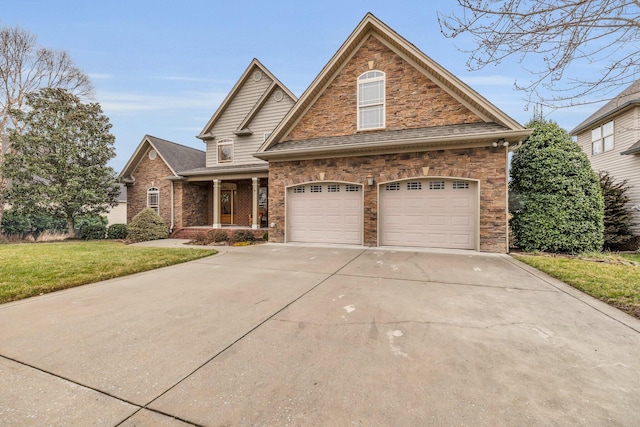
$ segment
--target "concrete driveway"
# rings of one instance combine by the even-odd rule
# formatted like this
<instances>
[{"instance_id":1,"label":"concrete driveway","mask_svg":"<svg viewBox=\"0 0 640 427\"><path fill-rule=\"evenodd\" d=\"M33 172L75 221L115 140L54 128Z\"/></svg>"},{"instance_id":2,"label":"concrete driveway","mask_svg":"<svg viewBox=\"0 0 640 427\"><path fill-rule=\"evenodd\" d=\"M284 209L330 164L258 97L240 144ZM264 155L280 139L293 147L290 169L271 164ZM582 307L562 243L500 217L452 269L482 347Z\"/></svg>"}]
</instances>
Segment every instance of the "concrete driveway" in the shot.
<instances>
[{"instance_id":1,"label":"concrete driveway","mask_svg":"<svg viewBox=\"0 0 640 427\"><path fill-rule=\"evenodd\" d=\"M106 426L269 425L470 425L640 425L640 321L580 293L505 256L462 252L430 252L353 248L333 248L268 244L242 248L190 263L90 285L0 306L0 425Z\"/></svg>"}]
</instances>

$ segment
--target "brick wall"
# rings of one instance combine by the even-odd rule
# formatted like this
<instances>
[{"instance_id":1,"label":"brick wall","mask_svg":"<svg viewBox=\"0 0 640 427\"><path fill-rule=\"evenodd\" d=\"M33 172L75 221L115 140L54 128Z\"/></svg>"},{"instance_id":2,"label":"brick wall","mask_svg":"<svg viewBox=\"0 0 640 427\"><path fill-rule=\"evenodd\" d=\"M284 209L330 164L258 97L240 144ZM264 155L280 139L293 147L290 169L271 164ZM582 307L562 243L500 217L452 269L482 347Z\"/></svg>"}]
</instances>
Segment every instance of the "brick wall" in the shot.
<instances>
[{"instance_id":1,"label":"brick wall","mask_svg":"<svg viewBox=\"0 0 640 427\"><path fill-rule=\"evenodd\" d=\"M306 182L319 181L319 172L324 172L324 181L340 181L364 184L364 245L377 246L377 186L366 186L366 176L371 173L377 182L398 180L423 176L423 167L430 167L428 176L441 177L478 179L480 187L480 251L503 253L507 251L506 201L507 195L507 154L505 148L474 148L476 149L444 150L417 153L411 153L284 162L271 162L269 170L269 222L277 225L269 230L269 239L273 242L284 242L285 220L285 187Z\"/></svg>"},{"instance_id":2,"label":"brick wall","mask_svg":"<svg viewBox=\"0 0 640 427\"><path fill-rule=\"evenodd\" d=\"M395 130L455 124L481 122L482 120L383 44L374 35L369 38L340 72L310 109L285 139L290 140L300 140L318 137L349 135L357 132L357 78L363 73L369 70L368 61L374 61L374 69L386 72L386 130Z\"/></svg>"},{"instance_id":3,"label":"brick wall","mask_svg":"<svg viewBox=\"0 0 640 427\"><path fill-rule=\"evenodd\" d=\"M132 174L135 178L135 184L127 186L127 223L131 222L132 218L142 210L147 207L147 190L151 187L155 187L159 188L160 215L168 227L171 223L171 182L165 179L163 179L171 175L171 171L160 157L156 156L155 160L150 160L146 152L142 159Z\"/></svg>"}]
</instances>

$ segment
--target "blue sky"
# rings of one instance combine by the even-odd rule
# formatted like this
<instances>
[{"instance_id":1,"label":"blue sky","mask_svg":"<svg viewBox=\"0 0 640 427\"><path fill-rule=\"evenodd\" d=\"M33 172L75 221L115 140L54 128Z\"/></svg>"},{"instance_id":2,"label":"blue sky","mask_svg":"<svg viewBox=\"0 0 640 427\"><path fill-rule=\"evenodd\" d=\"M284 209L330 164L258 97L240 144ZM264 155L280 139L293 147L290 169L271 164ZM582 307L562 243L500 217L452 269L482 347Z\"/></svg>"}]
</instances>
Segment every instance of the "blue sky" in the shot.
<instances>
[{"instance_id":1,"label":"blue sky","mask_svg":"<svg viewBox=\"0 0 640 427\"><path fill-rule=\"evenodd\" d=\"M449 0L392 1L326 0L322 2L285 1L254 1L182 0L178 2L141 0L83 1L71 0L0 0L0 25L17 25L37 35L39 44L46 48L67 50L76 64L89 75L96 89L96 98L113 125L117 157L110 163L119 173L146 133L203 150L205 144L195 138L253 58L257 58L299 97L365 15L369 11L516 120L524 124L532 117L532 108L525 112L525 94L513 89L514 80L528 78L516 60L469 73L465 66L467 55L456 48L472 47L466 39L449 40L440 33L436 12L450 12L456 3ZM568 131L597 109L598 104L544 112Z\"/></svg>"}]
</instances>

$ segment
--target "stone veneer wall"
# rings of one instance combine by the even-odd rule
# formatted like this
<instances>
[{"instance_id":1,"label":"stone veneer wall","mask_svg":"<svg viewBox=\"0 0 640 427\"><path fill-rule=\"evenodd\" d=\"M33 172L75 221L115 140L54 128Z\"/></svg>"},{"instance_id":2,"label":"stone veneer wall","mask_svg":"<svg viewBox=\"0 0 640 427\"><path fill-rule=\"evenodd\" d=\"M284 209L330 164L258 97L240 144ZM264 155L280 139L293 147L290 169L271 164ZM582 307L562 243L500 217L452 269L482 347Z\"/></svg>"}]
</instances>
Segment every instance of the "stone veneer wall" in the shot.
<instances>
[{"instance_id":1,"label":"stone veneer wall","mask_svg":"<svg viewBox=\"0 0 640 427\"><path fill-rule=\"evenodd\" d=\"M350 135L357 133L357 78L363 73L369 70L368 61L373 61L375 69L386 73L386 103L385 130L396 130L456 124L483 122L480 118L430 80L423 74L387 47L376 37L370 36L346 65L287 136L284 140L301 140L319 137Z\"/></svg>"},{"instance_id":2,"label":"stone veneer wall","mask_svg":"<svg viewBox=\"0 0 640 427\"><path fill-rule=\"evenodd\" d=\"M358 157L279 162L271 162L269 170L269 223L275 223L275 227L269 229L269 241L274 242L284 242L285 225L285 197L286 187L307 182L319 181L321 172L325 174L324 181L338 181L364 184L364 243L368 246L377 246L377 185L371 186L366 185L366 176L372 173L377 183L424 176L423 167L429 167L428 176L475 179L479 180L480 194L480 251L507 253L507 150L501 147L433 151L417 153L407 153Z\"/></svg>"},{"instance_id":3,"label":"stone veneer wall","mask_svg":"<svg viewBox=\"0 0 640 427\"><path fill-rule=\"evenodd\" d=\"M195 226L212 225L212 220L209 220L209 214L212 196L212 186L207 184L201 184L181 183L182 187L182 199L180 203L176 200L176 212L180 211L181 215L181 222L178 222L178 215L176 215L176 227L184 227Z\"/></svg>"},{"instance_id":4,"label":"stone veneer wall","mask_svg":"<svg viewBox=\"0 0 640 427\"><path fill-rule=\"evenodd\" d=\"M163 178L165 178L172 175L171 171L158 155L154 160L150 160L146 152L142 159L134 171L135 183L127 186L127 221L129 224L134 216L147 207L147 190L151 187L156 187L159 189L160 215L167 226L171 226L171 182Z\"/></svg>"}]
</instances>

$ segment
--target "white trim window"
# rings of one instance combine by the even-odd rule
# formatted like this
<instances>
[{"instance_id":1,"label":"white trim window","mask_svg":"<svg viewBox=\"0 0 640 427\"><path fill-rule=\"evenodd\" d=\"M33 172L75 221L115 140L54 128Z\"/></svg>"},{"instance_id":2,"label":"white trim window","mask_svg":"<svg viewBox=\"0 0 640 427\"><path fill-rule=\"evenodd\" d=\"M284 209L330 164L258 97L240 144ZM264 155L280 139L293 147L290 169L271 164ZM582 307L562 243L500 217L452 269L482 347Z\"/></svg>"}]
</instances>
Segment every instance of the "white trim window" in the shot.
<instances>
[{"instance_id":1,"label":"white trim window","mask_svg":"<svg viewBox=\"0 0 640 427\"><path fill-rule=\"evenodd\" d=\"M600 153L613 150L614 146L614 121L610 121L596 128L592 129L591 135L592 143L592 154L595 155L600 154Z\"/></svg>"},{"instance_id":2,"label":"white trim window","mask_svg":"<svg viewBox=\"0 0 640 427\"><path fill-rule=\"evenodd\" d=\"M373 70L364 73L358 77L358 92L357 90L358 104L357 118L358 124L358 130L376 129L385 127L385 75L382 71Z\"/></svg>"},{"instance_id":3,"label":"white trim window","mask_svg":"<svg viewBox=\"0 0 640 427\"><path fill-rule=\"evenodd\" d=\"M159 189L156 187L150 187L147 191L147 207L153 209L159 214Z\"/></svg>"},{"instance_id":4,"label":"white trim window","mask_svg":"<svg viewBox=\"0 0 640 427\"><path fill-rule=\"evenodd\" d=\"M233 140L229 139L223 139L217 142L217 163L232 163L234 159L234 144Z\"/></svg>"}]
</instances>

